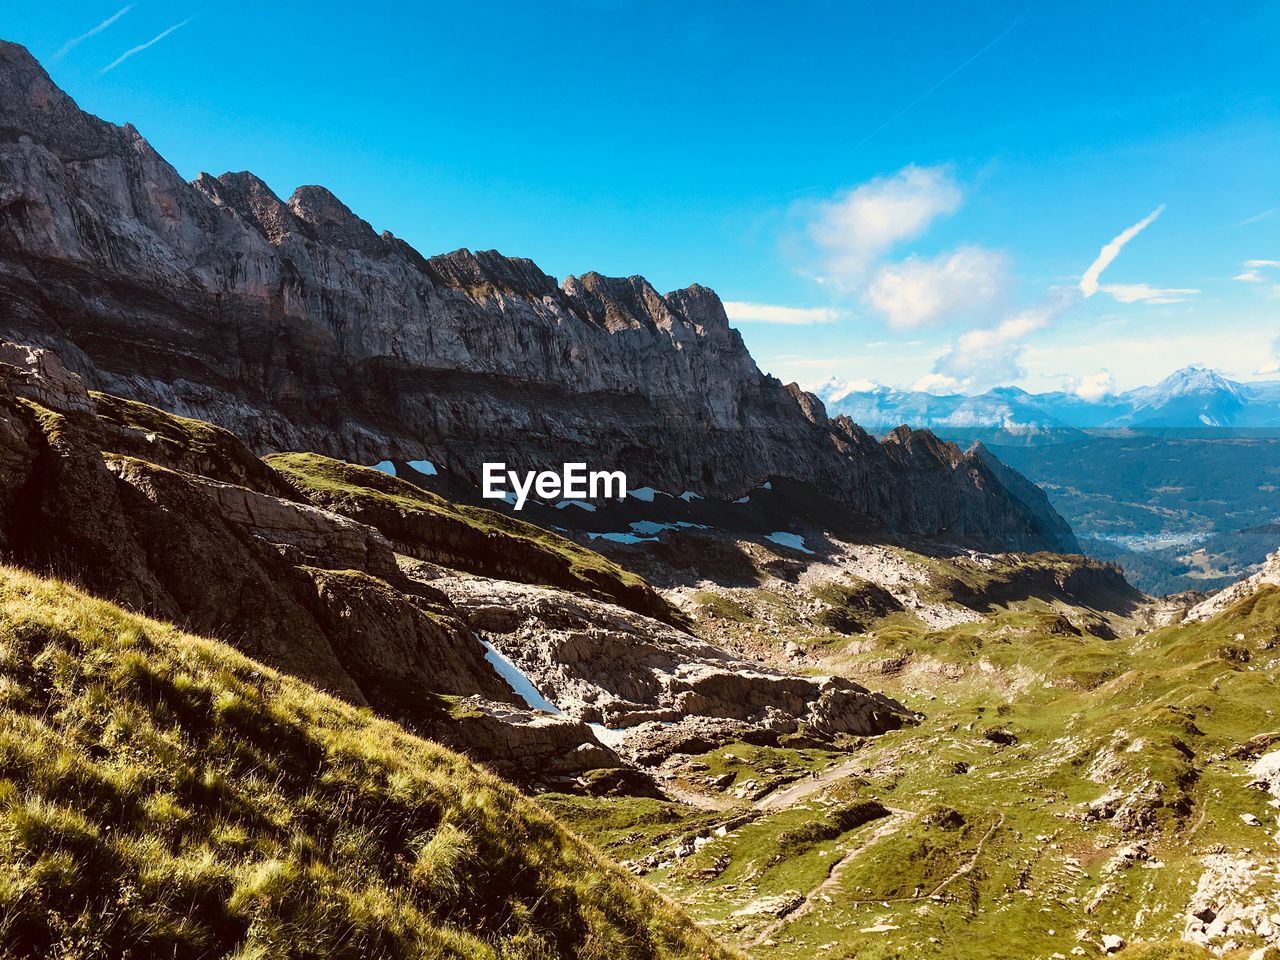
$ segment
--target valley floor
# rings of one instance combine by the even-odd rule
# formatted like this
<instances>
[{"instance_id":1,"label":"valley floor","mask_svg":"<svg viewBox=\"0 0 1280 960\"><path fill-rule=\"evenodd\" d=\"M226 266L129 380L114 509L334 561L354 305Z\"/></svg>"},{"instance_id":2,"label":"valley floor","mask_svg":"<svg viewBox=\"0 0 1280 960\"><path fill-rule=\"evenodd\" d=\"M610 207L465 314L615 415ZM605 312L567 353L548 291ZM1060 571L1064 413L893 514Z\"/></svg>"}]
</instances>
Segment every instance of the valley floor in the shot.
<instances>
[{"instance_id":1,"label":"valley floor","mask_svg":"<svg viewBox=\"0 0 1280 960\"><path fill-rule=\"evenodd\" d=\"M674 757L661 769L687 804L633 799L547 798L549 807L683 905L710 931L762 958L937 956L951 958L1098 956L1124 942L1179 940L1245 956L1280 941L1280 789L1264 790L1255 769L1280 740L1280 590L1265 590L1206 623L1147 628L1173 614L1167 607L1121 603L1100 584L1076 594L1048 590L1014 600L960 606L943 594L964 579L973 593L1000 594L1000 580L1017 579L1009 557L942 561L891 548L846 545L833 562L752 588L724 589L707 584L671 593L716 642L815 671L841 672L919 712L919 723L873 738L846 740L839 749L733 744L697 757ZM872 585L902 601L900 610L868 609ZM843 633L824 628L840 610L864 621Z\"/></svg>"}]
</instances>

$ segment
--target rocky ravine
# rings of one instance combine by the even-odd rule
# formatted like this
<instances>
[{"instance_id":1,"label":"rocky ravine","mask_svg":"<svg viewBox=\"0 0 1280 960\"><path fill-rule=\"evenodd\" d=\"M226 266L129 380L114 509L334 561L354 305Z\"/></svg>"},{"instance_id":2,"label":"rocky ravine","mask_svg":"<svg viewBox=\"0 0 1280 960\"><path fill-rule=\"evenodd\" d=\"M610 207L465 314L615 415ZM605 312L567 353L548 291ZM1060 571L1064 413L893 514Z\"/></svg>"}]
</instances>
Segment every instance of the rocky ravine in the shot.
<instances>
[{"instance_id":1,"label":"rocky ravine","mask_svg":"<svg viewBox=\"0 0 1280 960\"><path fill-rule=\"evenodd\" d=\"M557 283L529 261L463 250L427 259L389 233L379 234L321 186L302 187L284 202L252 174L202 175L189 184L130 126L117 127L80 111L20 45L0 42L0 331L19 341L53 347L91 386L229 427L257 451L311 449L357 462L426 457L473 480L486 459L532 470L578 458L626 471L633 485L735 498L770 475L811 482L874 529L932 535L1000 549L1077 549L1075 537L1038 490L993 467L988 458L907 429L880 443L845 417L829 419L817 398L760 373L712 290L695 285L662 296L642 278L613 279L590 273Z\"/></svg>"},{"instance_id":2,"label":"rocky ravine","mask_svg":"<svg viewBox=\"0 0 1280 960\"><path fill-rule=\"evenodd\" d=\"M628 765L586 725L594 720L631 727L646 718L705 732L703 750L749 729L768 740L807 724L820 733L879 733L911 717L902 706L846 681L803 678L757 667L640 614L545 587L480 580L397 553L384 531L322 507L223 430L107 395L89 393L52 353L0 342L0 549L8 561L73 580L100 596L230 642L247 653L360 705L366 705L491 764L516 780L545 783ZM570 662L580 687L549 686L595 704L592 710L567 708L562 716L528 708L476 636L482 628L540 679ZM506 621L547 640L522 652L500 637L499 621L480 599L497 596ZM660 603L643 583L627 593L643 608ZM378 483L396 482L373 470L355 469ZM673 734L648 752L674 749Z\"/></svg>"},{"instance_id":3,"label":"rocky ravine","mask_svg":"<svg viewBox=\"0 0 1280 960\"><path fill-rule=\"evenodd\" d=\"M504 653L557 708L578 719L605 727L608 738L641 762L652 765L673 753L697 754L738 739L772 742L801 728L819 735L872 735L901 727L912 715L900 704L848 680L832 676L797 676L744 660L657 621L608 604L534 586L471 578L445 578L433 582L449 596L467 624Z\"/></svg>"}]
</instances>

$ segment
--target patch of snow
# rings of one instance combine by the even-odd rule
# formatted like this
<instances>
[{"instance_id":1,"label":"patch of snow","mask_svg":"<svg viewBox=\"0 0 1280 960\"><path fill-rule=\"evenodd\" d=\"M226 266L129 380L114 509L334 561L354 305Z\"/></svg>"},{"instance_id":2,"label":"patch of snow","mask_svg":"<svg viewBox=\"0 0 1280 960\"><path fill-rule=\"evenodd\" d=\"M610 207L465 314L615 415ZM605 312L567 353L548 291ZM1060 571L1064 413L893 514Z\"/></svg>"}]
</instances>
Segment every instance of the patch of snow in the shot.
<instances>
[{"instance_id":1,"label":"patch of snow","mask_svg":"<svg viewBox=\"0 0 1280 960\"><path fill-rule=\"evenodd\" d=\"M601 724L597 723L590 723L588 725L596 735L600 742L610 747L615 747L621 744L625 741L627 733L626 729L620 729L608 728Z\"/></svg>"},{"instance_id":2,"label":"patch of snow","mask_svg":"<svg viewBox=\"0 0 1280 960\"><path fill-rule=\"evenodd\" d=\"M639 534L647 535L651 536L657 534L666 529L673 529L675 525L653 521L645 520L633 522L629 524L631 530Z\"/></svg>"},{"instance_id":3,"label":"patch of snow","mask_svg":"<svg viewBox=\"0 0 1280 960\"><path fill-rule=\"evenodd\" d=\"M684 491L679 495L681 499L690 502L696 499L703 499L702 495L692 491Z\"/></svg>"},{"instance_id":4,"label":"patch of snow","mask_svg":"<svg viewBox=\"0 0 1280 960\"><path fill-rule=\"evenodd\" d=\"M392 476L397 476L396 468L392 462L387 460L384 460L372 465L372 469L380 471Z\"/></svg>"},{"instance_id":5,"label":"patch of snow","mask_svg":"<svg viewBox=\"0 0 1280 960\"><path fill-rule=\"evenodd\" d=\"M562 500L555 505L557 509L564 509L569 506L575 506L580 508L589 512L596 512L596 505L580 500Z\"/></svg>"},{"instance_id":6,"label":"patch of snow","mask_svg":"<svg viewBox=\"0 0 1280 960\"><path fill-rule=\"evenodd\" d=\"M806 547L803 537L796 534L784 531L778 531L767 535L766 539L783 546L808 554L813 554L814 552Z\"/></svg>"},{"instance_id":7,"label":"patch of snow","mask_svg":"<svg viewBox=\"0 0 1280 960\"><path fill-rule=\"evenodd\" d=\"M641 536L633 533L618 532L598 533L589 531L588 536L590 540L602 539L614 542L631 544L645 542L654 542L657 538Z\"/></svg>"},{"instance_id":8,"label":"patch of snow","mask_svg":"<svg viewBox=\"0 0 1280 960\"><path fill-rule=\"evenodd\" d=\"M508 658L487 640L481 640L486 650L485 659L494 667L495 671L531 709L540 710L553 714L560 715L562 711L542 695L526 675Z\"/></svg>"},{"instance_id":9,"label":"patch of snow","mask_svg":"<svg viewBox=\"0 0 1280 960\"><path fill-rule=\"evenodd\" d=\"M660 492L651 487L641 487L629 491L628 495L642 501L649 502L653 502L655 495Z\"/></svg>"},{"instance_id":10,"label":"patch of snow","mask_svg":"<svg viewBox=\"0 0 1280 960\"><path fill-rule=\"evenodd\" d=\"M748 503L750 499L749 495L737 499L732 502L739 504L743 504Z\"/></svg>"},{"instance_id":11,"label":"patch of snow","mask_svg":"<svg viewBox=\"0 0 1280 960\"><path fill-rule=\"evenodd\" d=\"M431 476L437 475L438 471L434 463L428 460L413 460L408 462L408 465L416 471L424 475Z\"/></svg>"},{"instance_id":12,"label":"patch of snow","mask_svg":"<svg viewBox=\"0 0 1280 960\"><path fill-rule=\"evenodd\" d=\"M766 490L773 490L772 486L771 481L767 481L761 485L759 489Z\"/></svg>"},{"instance_id":13,"label":"patch of snow","mask_svg":"<svg viewBox=\"0 0 1280 960\"><path fill-rule=\"evenodd\" d=\"M709 529L707 525L684 521L678 521L669 523L645 520L632 522L628 525L635 532L643 535L652 536L664 530L693 528L700 529Z\"/></svg>"}]
</instances>

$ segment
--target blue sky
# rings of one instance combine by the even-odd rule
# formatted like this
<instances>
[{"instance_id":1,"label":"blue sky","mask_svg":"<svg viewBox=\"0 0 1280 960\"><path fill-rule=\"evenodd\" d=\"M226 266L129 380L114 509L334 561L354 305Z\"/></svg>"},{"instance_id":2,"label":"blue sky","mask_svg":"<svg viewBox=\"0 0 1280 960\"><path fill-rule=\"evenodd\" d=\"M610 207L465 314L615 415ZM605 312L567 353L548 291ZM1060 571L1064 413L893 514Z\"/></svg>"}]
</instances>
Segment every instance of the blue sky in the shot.
<instances>
[{"instance_id":1,"label":"blue sky","mask_svg":"<svg viewBox=\"0 0 1280 960\"><path fill-rule=\"evenodd\" d=\"M26 44L84 108L116 122L132 122L185 176L251 168L285 197L300 183L324 183L378 229L389 229L429 254L467 246L534 258L548 273L645 274L662 292L696 281L717 288L763 369L810 385L828 377L972 392L1000 382L1094 394L1152 381L1187 363L1207 363L1243 379L1274 375L1280 362L1280 3L1123 3L647 3L612 0L510 4L168 3L9 4L0 15L0 36ZM1130 231L1094 284L1080 283L1102 248Z\"/></svg>"}]
</instances>

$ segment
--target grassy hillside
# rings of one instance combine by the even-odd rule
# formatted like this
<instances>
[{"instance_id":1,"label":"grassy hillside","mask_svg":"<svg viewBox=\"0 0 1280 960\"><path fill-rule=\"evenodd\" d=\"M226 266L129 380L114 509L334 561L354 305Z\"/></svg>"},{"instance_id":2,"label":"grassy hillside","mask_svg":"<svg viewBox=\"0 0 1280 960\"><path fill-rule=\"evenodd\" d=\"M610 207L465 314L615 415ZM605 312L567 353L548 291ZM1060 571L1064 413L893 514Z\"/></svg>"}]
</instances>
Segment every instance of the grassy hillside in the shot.
<instances>
[{"instance_id":1,"label":"grassy hillside","mask_svg":"<svg viewBox=\"0 0 1280 960\"><path fill-rule=\"evenodd\" d=\"M1103 938L1118 935L1132 943L1180 938L1199 890L1224 875L1240 876L1206 903L1241 926L1209 933L1219 951L1239 944L1243 958L1262 944L1258 925L1280 897L1280 856L1268 794L1249 786L1251 761L1280 735L1280 588L1251 596L1213 620L1127 635L1119 618L1038 596L989 606L981 619L930 629L912 616L890 612L865 634L814 639L807 626L770 628L775 646L791 635L829 668L882 690L923 713L922 723L855 745L841 757L803 749L736 744L670 769L697 807L649 809L619 800L563 798L551 801L560 815L641 871L717 934L763 959L944 957L953 960L1103 955ZM751 636L761 591L739 590L737 617L712 616L717 630ZM1196 946L1135 948L1127 957L1206 957ZM866 819L846 814L877 802L887 814Z\"/></svg>"},{"instance_id":2,"label":"grassy hillside","mask_svg":"<svg viewBox=\"0 0 1280 960\"><path fill-rule=\"evenodd\" d=\"M278 957L707 958L727 956L676 908L605 861L534 803L456 755L258 664L228 648L85 596L66 585L0 566L0 953L7 957Z\"/></svg>"},{"instance_id":3,"label":"grassy hillside","mask_svg":"<svg viewBox=\"0 0 1280 960\"><path fill-rule=\"evenodd\" d=\"M590 594L665 620L675 620L675 612L641 578L591 550L543 528L491 510L451 502L402 479L368 468L309 453L288 453L265 458L271 467L287 478L316 503L380 529L404 553L461 570L508 579L551 585Z\"/></svg>"}]
</instances>

